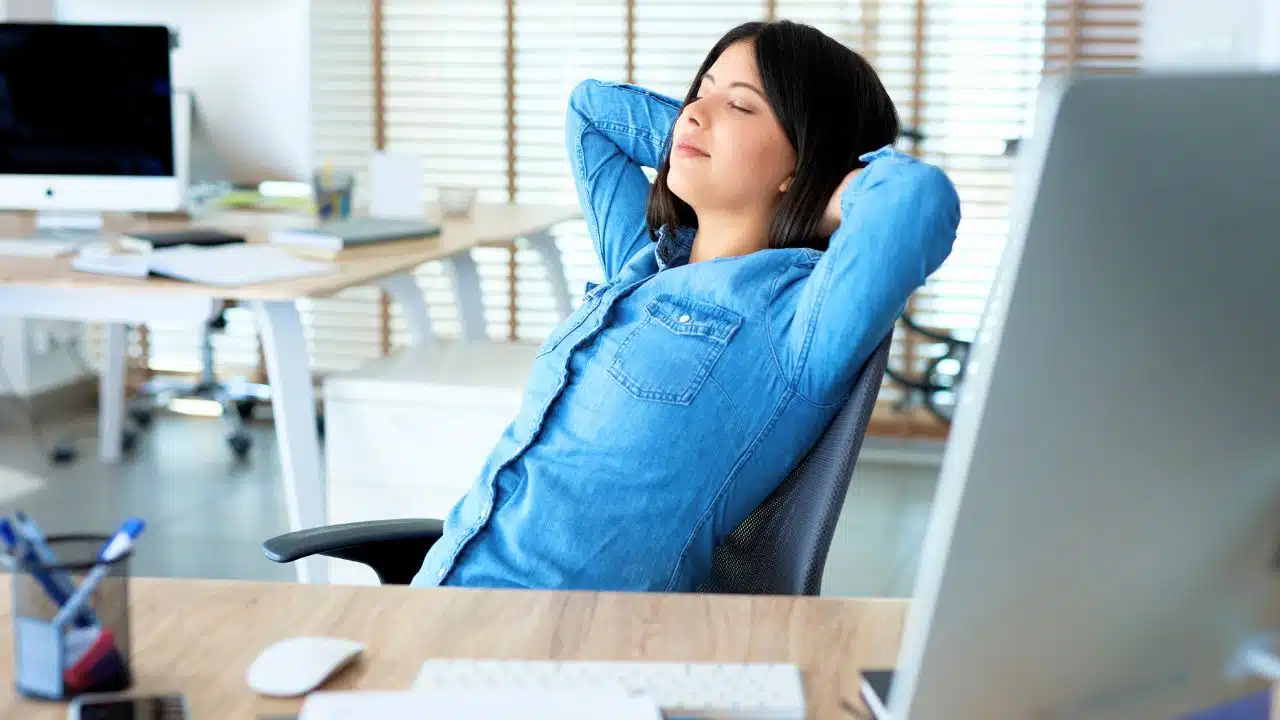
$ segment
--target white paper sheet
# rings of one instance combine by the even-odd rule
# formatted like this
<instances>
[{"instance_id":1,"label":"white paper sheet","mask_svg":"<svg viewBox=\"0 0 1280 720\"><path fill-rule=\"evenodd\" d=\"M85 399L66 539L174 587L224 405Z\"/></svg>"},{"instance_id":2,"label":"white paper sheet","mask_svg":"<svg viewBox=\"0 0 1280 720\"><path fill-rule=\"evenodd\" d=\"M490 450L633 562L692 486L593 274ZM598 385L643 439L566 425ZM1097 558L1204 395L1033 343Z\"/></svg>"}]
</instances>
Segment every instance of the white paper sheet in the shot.
<instances>
[{"instance_id":1,"label":"white paper sheet","mask_svg":"<svg viewBox=\"0 0 1280 720\"><path fill-rule=\"evenodd\" d=\"M371 217L422 219L426 211L423 161L419 156L408 153L375 152L371 158L369 168L369 213Z\"/></svg>"},{"instance_id":2,"label":"white paper sheet","mask_svg":"<svg viewBox=\"0 0 1280 720\"><path fill-rule=\"evenodd\" d=\"M424 720L428 718L446 718L450 720L585 720L661 720L662 714L650 699L611 692L599 693L527 692L496 693L487 690L475 692L458 691L450 692L317 692L307 696L297 720Z\"/></svg>"}]
</instances>

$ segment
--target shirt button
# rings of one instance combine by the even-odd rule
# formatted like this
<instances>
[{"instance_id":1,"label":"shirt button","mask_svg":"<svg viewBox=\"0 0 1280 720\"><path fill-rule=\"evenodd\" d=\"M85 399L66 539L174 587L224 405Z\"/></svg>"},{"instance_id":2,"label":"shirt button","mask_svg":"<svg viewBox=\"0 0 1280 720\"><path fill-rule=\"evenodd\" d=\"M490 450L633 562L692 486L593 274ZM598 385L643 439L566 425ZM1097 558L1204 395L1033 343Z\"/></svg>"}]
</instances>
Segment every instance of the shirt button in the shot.
<instances>
[{"instance_id":1,"label":"shirt button","mask_svg":"<svg viewBox=\"0 0 1280 720\"><path fill-rule=\"evenodd\" d=\"M688 324L691 320L691 316L687 314L682 315L678 318L678 322L682 324Z\"/></svg>"},{"instance_id":2,"label":"shirt button","mask_svg":"<svg viewBox=\"0 0 1280 720\"><path fill-rule=\"evenodd\" d=\"M442 579L445 575L446 574L446 570L444 569L440 569L437 573L437 577L438 579Z\"/></svg>"}]
</instances>

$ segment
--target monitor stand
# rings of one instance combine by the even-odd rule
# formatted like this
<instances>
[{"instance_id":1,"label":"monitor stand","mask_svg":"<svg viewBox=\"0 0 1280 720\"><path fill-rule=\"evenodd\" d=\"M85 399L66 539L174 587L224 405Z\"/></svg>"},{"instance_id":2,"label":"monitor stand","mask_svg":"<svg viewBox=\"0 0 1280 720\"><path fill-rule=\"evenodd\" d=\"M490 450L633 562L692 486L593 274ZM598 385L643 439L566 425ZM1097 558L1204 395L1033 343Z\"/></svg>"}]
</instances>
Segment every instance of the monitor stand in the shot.
<instances>
[{"instance_id":1,"label":"monitor stand","mask_svg":"<svg viewBox=\"0 0 1280 720\"><path fill-rule=\"evenodd\" d=\"M101 235L104 225L104 215L98 212L39 211L36 214L36 229L32 236L43 237L56 236L66 238L83 237L87 239L95 238Z\"/></svg>"}]
</instances>

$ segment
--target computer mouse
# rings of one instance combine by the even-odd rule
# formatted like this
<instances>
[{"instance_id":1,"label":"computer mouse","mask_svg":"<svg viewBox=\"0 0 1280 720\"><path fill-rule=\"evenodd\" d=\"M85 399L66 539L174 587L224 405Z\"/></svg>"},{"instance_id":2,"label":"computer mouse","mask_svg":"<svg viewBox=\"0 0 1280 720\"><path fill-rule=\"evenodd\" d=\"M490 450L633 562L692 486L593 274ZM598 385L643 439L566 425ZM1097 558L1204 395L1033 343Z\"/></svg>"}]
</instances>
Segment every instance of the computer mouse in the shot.
<instances>
[{"instance_id":1,"label":"computer mouse","mask_svg":"<svg viewBox=\"0 0 1280 720\"><path fill-rule=\"evenodd\" d=\"M320 686L335 673L353 661L365 648L365 644L340 638L310 636L290 638L274 643L262 651L248 668L246 677L249 687L261 695L280 697L293 697L303 695Z\"/></svg>"}]
</instances>

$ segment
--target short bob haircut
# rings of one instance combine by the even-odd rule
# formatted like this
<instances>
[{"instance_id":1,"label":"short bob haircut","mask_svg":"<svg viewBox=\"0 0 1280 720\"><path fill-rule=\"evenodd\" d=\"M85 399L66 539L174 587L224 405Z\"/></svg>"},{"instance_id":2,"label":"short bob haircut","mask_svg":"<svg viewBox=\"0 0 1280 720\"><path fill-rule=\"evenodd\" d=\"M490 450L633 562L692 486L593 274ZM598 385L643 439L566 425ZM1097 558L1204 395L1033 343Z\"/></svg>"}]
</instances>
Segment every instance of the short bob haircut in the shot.
<instances>
[{"instance_id":1,"label":"short bob haircut","mask_svg":"<svg viewBox=\"0 0 1280 720\"><path fill-rule=\"evenodd\" d=\"M901 131L894 103L873 68L862 56L813 27L784 20L769 23L751 22L737 26L722 37L706 56L684 99L686 105L695 101L703 77L729 45L742 41L754 41L755 58L768 102L797 156L797 165L793 181L782 198L769 230L769 247L826 249L830 238L818 236L821 220L831 195L850 171L862 166L859 156L893 143ZM668 185L671 138L669 134L648 203L646 221L652 239L663 227L670 233L681 227L694 228L698 224L694 210L671 191Z\"/></svg>"}]
</instances>

